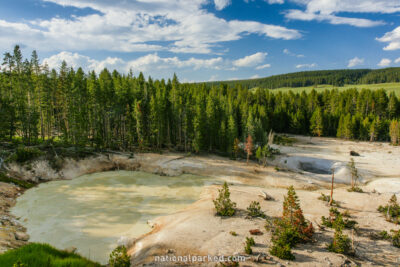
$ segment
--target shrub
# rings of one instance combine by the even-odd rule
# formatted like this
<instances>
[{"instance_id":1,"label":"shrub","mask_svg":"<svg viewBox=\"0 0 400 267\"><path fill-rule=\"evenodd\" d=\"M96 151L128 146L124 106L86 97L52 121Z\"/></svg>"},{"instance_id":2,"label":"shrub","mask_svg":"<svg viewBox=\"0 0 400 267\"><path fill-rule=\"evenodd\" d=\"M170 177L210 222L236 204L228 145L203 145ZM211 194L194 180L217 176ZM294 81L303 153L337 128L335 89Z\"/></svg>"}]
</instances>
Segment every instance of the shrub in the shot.
<instances>
[{"instance_id":1,"label":"shrub","mask_svg":"<svg viewBox=\"0 0 400 267\"><path fill-rule=\"evenodd\" d=\"M389 201L388 205L384 206L379 206L378 211L385 215L387 221L397 224L400 222L400 206L397 201L397 198L395 194L393 194L393 195Z\"/></svg>"},{"instance_id":2,"label":"shrub","mask_svg":"<svg viewBox=\"0 0 400 267\"><path fill-rule=\"evenodd\" d=\"M232 216L235 214L236 210L235 211L236 204L230 200L230 193L229 188L227 183L225 182L223 186L219 191L219 195L217 199L213 201L215 207L217 212L217 215L224 216Z\"/></svg>"},{"instance_id":3,"label":"shrub","mask_svg":"<svg viewBox=\"0 0 400 267\"><path fill-rule=\"evenodd\" d=\"M333 229L334 227L335 231L334 237L331 243L328 247L328 250L332 252L349 255L354 255L354 253L353 249L351 245L351 241L348 237L347 235L343 234L343 230L345 227L345 222L344 224L343 218L340 213L336 216L335 222L334 220L333 225Z\"/></svg>"},{"instance_id":4,"label":"shrub","mask_svg":"<svg viewBox=\"0 0 400 267\"><path fill-rule=\"evenodd\" d=\"M380 232L379 231L378 236L381 238L379 239L387 240L391 239L391 237L387 231L384 230Z\"/></svg>"},{"instance_id":5,"label":"shrub","mask_svg":"<svg viewBox=\"0 0 400 267\"><path fill-rule=\"evenodd\" d=\"M39 157L43 154L39 149L35 148L22 146L18 146L18 147L14 153L8 158L7 157L7 162L12 162L25 163L25 162L33 160Z\"/></svg>"},{"instance_id":6,"label":"shrub","mask_svg":"<svg viewBox=\"0 0 400 267\"><path fill-rule=\"evenodd\" d=\"M248 238L250 237L246 237L245 249L245 253L250 255L251 253L252 255L252 249L251 247L255 245L255 242L253 238L252 237Z\"/></svg>"},{"instance_id":7,"label":"shrub","mask_svg":"<svg viewBox=\"0 0 400 267\"><path fill-rule=\"evenodd\" d=\"M321 194L320 198L319 196L318 199L328 203L330 202L330 196L328 195L326 195L322 193ZM339 207L339 204L334 200L332 200L332 205Z\"/></svg>"},{"instance_id":8,"label":"shrub","mask_svg":"<svg viewBox=\"0 0 400 267\"><path fill-rule=\"evenodd\" d=\"M337 208L330 208L329 217L327 218L323 216L322 215L321 221L322 219L322 225L323 225L330 228L334 228L334 224L337 219L341 220L343 223L344 228L350 229L354 229L357 223L355 220L351 220L347 218L343 218L349 216L347 213L346 216L345 216L339 212Z\"/></svg>"},{"instance_id":9,"label":"shrub","mask_svg":"<svg viewBox=\"0 0 400 267\"><path fill-rule=\"evenodd\" d=\"M350 192L357 192L361 193L364 191L359 187L357 185L357 181L358 183L359 177L360 177L353 158L351 158L351 159L347 166L349 167L351 174L351 188L347 190Z\"/></svg>"},{"instance_id":10,"label":"shrub","mask_svg":"<svg viewBox=\"0 0 400 267\"><path fill-rule=\"evenodd\" d=\"M260 203L256 201L252 201L249 206L248 208L247 206L248 215L252 217L257 217L266 218L266 217L265 213L261 210Z\"/></svg>"},{"instance_id":11,"label":"shrub","mask_svg":"<svg viewBox=\"0 0 400 267\"><path fill-rule=\"evenodd\" d=\"M5 174L2 172L0 172L0 182L9 183L11 183L24 188L28 189L33 187L35 185L31 183L26 181L20 180L13 178L9 177Z\"/></svg>"},{"instance_id":12,"label":"shrub","mask_svg":"<svg viewBox=\"0 0 400 267\"><path fill-rule=\"evenodd\" d=\"M400 248L400 230L394 231L396 230L391 230L391 232L393 232L392 238L391 236L393 246L398 247L396 248Z\"/></svg>"},{"instance_id":13,"label":"shrub","mask_svg":"<svg viewBox=\"0 0 400 267\"><path fill-rule=\"evenodd\" d=\"M112 267L130 267L130 258L127 253L126 247L124 246L119 246L113 250L110 255L109 260L109 266Z\"/></svg>"},{"instance_id":14,"label":"shrub","mask_svg":"<svg viewBox=\"0 0 400 267\"><path fill-rule=\"evenodd\" d=\"M298 198L292 185L288 190L288 193L284 200L283 207L283 214L281 218L275 220L271 223L267 222L266 228L272 231L272 240L273 245L270 250L271 254L282 259L292 260L296 258L292 255L291 250L297 243L310 241L314 231L312 224L306 221L301 210Z\"/></svg>"},{"instance_id":15,"label":"shrub","mask_svg":"<svg viewBox=\"0 0 400 267\"><path fill-rule=\"evenodd\" d=\"M237 236L237 233L234 231L230 231L230 234L233 236Z\"/></svg>"}]
</instances>

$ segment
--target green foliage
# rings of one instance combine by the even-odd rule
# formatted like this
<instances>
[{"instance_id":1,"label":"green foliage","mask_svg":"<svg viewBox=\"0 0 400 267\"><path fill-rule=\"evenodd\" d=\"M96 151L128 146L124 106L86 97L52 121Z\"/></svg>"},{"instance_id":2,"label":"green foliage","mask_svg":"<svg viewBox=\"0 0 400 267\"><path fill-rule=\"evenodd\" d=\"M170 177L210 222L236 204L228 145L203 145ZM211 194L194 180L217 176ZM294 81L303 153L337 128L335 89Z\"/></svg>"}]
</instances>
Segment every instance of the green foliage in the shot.
<instances>
[{"instance_id":1,"label":"green foliage","mask_svg":"<svg viewBox=\"0 0 400 267\"><path fill-rule=\"evenodd\" d=\"M400 206L398 202L397 203L397 198L395 194L393 194L393 195L389 201L388 205L378 207L378 211L382 213L386 218L387 221L392 222L396 224L399 224L400 222Z\"/></svg>"},{"instance_id":2,"label":"green foliage","mask_svg":"<svg viewBox=\"0 0 400 267\"><path fill-rule=\"evenodd\" d=\"M248 207L247 206L248 215L252 217L257 217L266 218L266 216L264 212L261 209L260 203L256 201L252 201Z\"/></svg>"},{"instance_id":3,"label":"green foliage","mask_svg":"<svg viewBox=\"0 0 400 267\"><path fill-rule=\"evenodd\" d=\"M137 149L144 151L160 151L164 149L186 152L215 152L236 157L245 150L245 139L250 135L255 146L271 145L266 134L272 131L311 135L336 136L348 139L371 140L396 140L398 126L390 124L400 117L398 96L365 85L367 91L353 88L325 90L327 87L310 88L307 92L276 90L272 91L265 88L307 86L321 84L340 86L345 84L374 83L382 81L399 81L399 68L379 70L335 70L297 73L247 81L235 81L224 83L181 84L176 76L169 80L145 79L142 72L136 77L131 74L125 75L105 69L98 74L92 72L86 73L80 68L73 70L64 61L58 70L49 70L39 65L38 55L33 52L31 60L24 60L19 45L10 53L5 53L3 66L0 72L0 140L29 146L56 141L70 146L129 151ZM12 160L25 161L36 157L35 153L28 155L24 152L20 155L11 156ZM385 87L392 90L399 85L380 84L379 88ZM290 142L277 136L274 143ZM249 158L254 151L247 149ZM266 157L270 151L264 151Z\"/></svg>"},{"instance_id":4,"label":"green foliage","mask_svg":"<svg viewBox=\"0 0 400 267\"><path fill-rule=\"evenodd\" d=\"M381 238L379 239L387 240L391 239L391 237L387 231L384 230L380 232L379 231L378 236Z\"/></svg>"},{"instance_id":5,"label":"green foliage","mask_svg":"<svg viewBox=\"0 0 400 267\"><path fill-rule=\"evenodd\" d=\"M17 266L42 267L46 266L59 267L100 267L101 265L84 258L77 254L55 249L49 245L45 244L31 243L17 249L10 250L0 255L0 260L1 266Z\"/></svg>"},{"instance_id":6,"label":"green foliage","mask_svg":"<svg viewBox=\"0 0 400 267\"><path fill-rule=\"evenodd\" d=\"M351 188L347 191L352 192L359 192L359 193L363 192L363 190L357 186L357 181L358 183L359 177L360 177L353 158L351 158L351 159L347 166L349 167L351 174Z\"/></svg>"},{"instance_id":7,"label":"green foliage","mask_svg":"<svg viewBox=\"0 0 400 267\"><path fill-rule=\"evenodd\" d=\"M5 160L8 162L13 162L24 163L28 161L31 161L39 157L44 154L39 150L39 149L31 147L19 146L16 150L10 157Z\"/></svg>"},{"instance_id":8,"label":"green foliage","mask_svg":"<svg viewBox=\"0 0 400 267\"><path fill-rule=\"evenodd\" d=\"M283 134L279 134L281 135L275 135L274 138L273 143L279 145L292 146L296 141L296 139Z\"/></svg>"},{"instance_id":9,"label":"green foliage","mask_svg":"<svg viewBox=\"0 0 400 267\"><path fill-rule=\"evenodd\" d=\"M230 193L229 188L227 182L224 182L223 188L219 189L219 194L217 199L213 200L213 202L217 212L217 215L224 216L233 216L235 213L236 203L231 201L230 198Z\"/></svg>"},{"instance_id":10,"label":"green foliage","mask_svg":"<svg viewBox=\"0 0 400 267\"><path fill-rule=\"evenodd\" d=\"M109 260L109 266L112 267L130 267L130 258L127 253L127 250L125 246L119 246L113 250L110 255Z\"/></svg>"},{"instance_id":11,"label":"green foliage","mask_svg":"<svg viewBox=\"0 0 400 267\"><path fill-rule=\"evenodd\" d=\"M322 216L321 220L323 225L330 228L335 228L335 223L343 224L343 227L347 229L354 229L355 227L358 223L354 220L349 220L348 215L344 216L344 215L340 213L338 209L331 207L329 213L329 217L327 218L323 216Z\"/></svg>"},{"instance_id":12,"label":"green foliage","mask_svg":"<svg viewBox=\"0 0 400 267\"><path fill-rule=\"evenodd\" d=\"M391 237L393 246L398 247L396 248L400 248L400 230L394 231L396 230L391 230L392 234L393 233Z\"/></svg>"},{"instance_id":13,"label":"green foliage","mask_svg":"<svg viewBox=\"0 0 400 267\"><path fill-rule=\"evenodd\" d=\"M347 235L343 234L343 230L346 226L342 216L341 214L337 214L337 215L333 223L333 227L335 231L334 237L331 243L328 247L328 250L332 252L349 255L354 255L354 253L353 249L351 245L351 241L349 237Z\"/></svg>"},{"instance_id":14,"label":"green foliage","mask_svg":"<svg viewBox=\"0 0 400 267\"><path fill-rule=\"evenodd\" d=\"M9 183L11 183L24 188L28 189L33 187L35 185L31 183L26 181L20 180L14 178L8 177L5 173L1 172L0 173L0 182Z\"/></svg>"},{"instance_id":15,"label":"green foliage","mask_svg":"<svg viewBox=\"0 0 400 267\"><path fill-rule=\"evenodd\" d=\"M270 250L271 254L283 259L293 260L295 258L291 251L291 250L297 243L304 242L308 242L312 237L314 230L312 224L306 221L303 215L298 198L293 186L290 186L288 190L287 196L285 196L283 206L283 213L282 218L276 219L271 223L267 222L266 228L272 232L272 240L273 245Z\"/></svg>"},{"instance_id":16,"label":"green foliage","mask_svg":"<svg viewBox=\"0 0 400 267\"><path fill-rule=\"evenodd\" d=\"M238 234L234 231L230 231L230 234L233 236L237 236Z\"/></svg>"},{"instance_id":17,"label":"green foliage","mask_svg":"<svg viewBox=\"0 0 400 267\"><path fill-rule=\"evenodd\" d=\"M326 195L323 193L322 192L320 197L318 197L318 199L328 203L330 202L330 196L328 195ZM332 205L339 207L340 206L333 198L332 203Z\"/></svg>"},{"instance_id":18,"label":"green foliage","mask_svg":"<svg viewBox=\"0 0 400 267\"><path fill-rule=\"evenodd\" d=\"M250 237L246 237L245 249L245 253L250 255L251 253L252 255L252 249L251 247L255 245L255 242L253 238L252 237L248 238Z\"/></svg>"}]
</instances>

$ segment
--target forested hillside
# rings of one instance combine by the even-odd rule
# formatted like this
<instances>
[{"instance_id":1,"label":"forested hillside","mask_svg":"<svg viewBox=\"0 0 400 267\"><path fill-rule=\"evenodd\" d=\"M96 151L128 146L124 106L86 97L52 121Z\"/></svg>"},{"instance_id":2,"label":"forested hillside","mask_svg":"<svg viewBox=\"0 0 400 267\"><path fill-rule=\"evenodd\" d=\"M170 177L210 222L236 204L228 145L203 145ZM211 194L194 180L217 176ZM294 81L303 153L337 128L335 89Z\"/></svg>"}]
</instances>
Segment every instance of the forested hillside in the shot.
<instances>
[{"instance_id":1,"label":"forested hillside","mask_svg":"<svg viewBox=\"0 0 400 267\"><path fill-rule=\"evenodd\" d=\"M137 149L156 149L169 148L184 151L216 151L231 153L235 139L242 141L250 134L256 143L263 144L267 142L268 131L321 136L336 136L348 139L373 140L393 140L398 143L400 124L395 120L400 118L399 99L393 94L388 95L384 90L373 91L367 90L331 90L320 93L313 91L308 94L280 93L273 94L267 89L248 90L239 85L233 86L229 85L211 86L204 84L180 84L176 76L170 81L145 79L141 73L136 77L131 73L127 75L105 69L98 75L94 72L86 73L80 68L75 70L63 63L59 70L49 70L44 66L39 65L37 54L33 51L31 60L23 60L20 49L16 47L13 53L6 53L0 76L0 139L7 140L19 138L27 145L50 140L59 140L67 144L126 150Z\"/></svg>"},{"instance_id":2,"label":"forested hillside","mask_svg":"<svg viewBox=\"0 0 400 267\"><path fill-rule=\"evenodd\" d=\"M315 85L321 85L323 84L335 86L340 86L352 84L374 84L379 83L400 82L400 68L385 68L387 69L369 70L371 69L349 70L335 70L313 71L301 72L279 75L272 76L264 78L244 80L208 82L209 85L218 85L222 83L227 84L231 86L240 84L242 87L250 89L256 87L272 89L284 87L305 87Z\"/></svg>"}]
</instances>

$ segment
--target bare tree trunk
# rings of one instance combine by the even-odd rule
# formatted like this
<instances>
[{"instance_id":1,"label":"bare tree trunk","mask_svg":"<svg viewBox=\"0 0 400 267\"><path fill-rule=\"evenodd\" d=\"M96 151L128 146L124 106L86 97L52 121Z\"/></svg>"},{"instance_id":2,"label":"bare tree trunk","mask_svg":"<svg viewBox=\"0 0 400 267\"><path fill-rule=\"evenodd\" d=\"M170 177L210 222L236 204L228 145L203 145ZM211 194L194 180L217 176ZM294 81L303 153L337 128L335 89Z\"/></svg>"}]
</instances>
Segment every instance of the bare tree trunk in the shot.
<instances>
[{"instance_id":1,"label":"bare tree trunk","mask_svg":"<svg viewBox=\"0 0 400 267\"><path fill-rule=\"evenodd\" d=\"M330 197L329 206L332 206L333 201L333 197L334 181L334 169L332 169L332 177L331 186L331 190Z\"/></svg>"}]
</instances>

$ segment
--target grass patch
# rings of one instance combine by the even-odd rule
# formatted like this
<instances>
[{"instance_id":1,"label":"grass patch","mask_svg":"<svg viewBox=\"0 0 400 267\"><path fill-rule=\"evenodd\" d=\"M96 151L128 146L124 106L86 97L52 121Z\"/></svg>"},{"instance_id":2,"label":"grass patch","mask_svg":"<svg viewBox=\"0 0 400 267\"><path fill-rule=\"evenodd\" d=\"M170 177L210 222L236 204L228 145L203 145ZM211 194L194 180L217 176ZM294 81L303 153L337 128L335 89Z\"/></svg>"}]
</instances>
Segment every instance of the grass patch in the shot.
<instances>
[{"instance_id":1,"label":"grass patch","mask_svg":"<svg viewBox=\"0 0 400 267\"><path fill-rule=\"evenodd\" d=\"M24 181L9 177L5 174L1 172L0 173L0 182L16 184L15 185L28 189L31 188L35 186L36 185L26 181Z\"/></svg>"},{"instance_id":2,"label":"grass patch","mask_svg":"<svg viewBox=\"0 0 400 267\"><path fill-rule=\"evenodd\" d=\"M47 244L32 243L19 248L8 251L0 255L0 260L1 266L11 267L18 262L30 267L42 267L46 266L57 267L98 267L102 266L98 263L93 262L75 253L70 253L62 250L58 250Z\"/></svg>"},{"instance_id":3,"label":"grass patch","mask_svg":"<svg viewBox=\"0 0 400 267\"><path fill-rule=\"evenodd\" d=\"M292 146L297 140L295 138L287 136L288 135L283 134L281 135L276 135L275 134L273 143L279 145Z\"/></svg>"}]
</instances>

